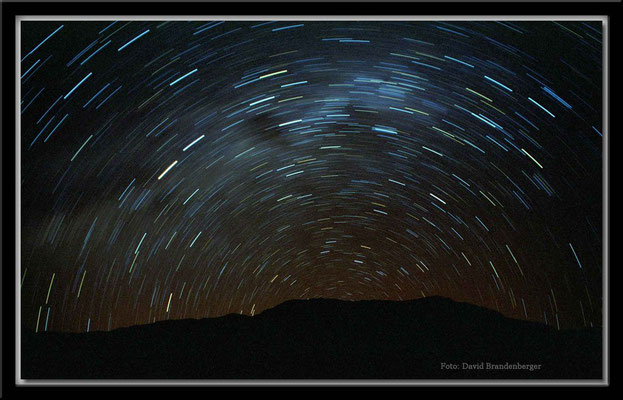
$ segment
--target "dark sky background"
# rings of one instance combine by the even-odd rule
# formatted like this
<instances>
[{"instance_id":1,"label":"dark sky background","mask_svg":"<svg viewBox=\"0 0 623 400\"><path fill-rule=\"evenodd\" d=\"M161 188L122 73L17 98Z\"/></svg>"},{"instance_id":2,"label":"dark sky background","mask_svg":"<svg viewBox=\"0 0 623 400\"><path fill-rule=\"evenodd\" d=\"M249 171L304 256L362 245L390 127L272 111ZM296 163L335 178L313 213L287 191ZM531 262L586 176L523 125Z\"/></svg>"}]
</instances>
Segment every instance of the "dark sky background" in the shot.
<instances>
[{"instance_id":1,"label":"dark sky background","mask_svg":"<svg viewBox=\"0 0 623 400\"><path fill-rule=\"evenodd\" d=\"M602 297L602 31L600 22L562 22L187 21L30 22L21 23L21 323L38 331L83 331L105 330L168 319L213 317L231 313L255 314L289 299L314 298L405 300L440 295L498 310L509 317L540 321L562 329L601 325Z\"/></svg>"}]
</instances>

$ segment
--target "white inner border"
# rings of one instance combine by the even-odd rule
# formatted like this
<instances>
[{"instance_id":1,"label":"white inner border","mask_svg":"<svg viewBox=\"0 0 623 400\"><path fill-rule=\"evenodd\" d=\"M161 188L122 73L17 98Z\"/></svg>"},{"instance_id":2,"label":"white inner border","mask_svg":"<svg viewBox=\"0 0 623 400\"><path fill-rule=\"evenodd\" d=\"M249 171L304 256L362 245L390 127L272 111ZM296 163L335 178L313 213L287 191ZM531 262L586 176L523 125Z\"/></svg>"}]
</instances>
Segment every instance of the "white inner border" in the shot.
<instances>
[{"instance_id":1,"label":"white inner border","mask_svg":"<svg viewBox=\"0 0 623 400\"><path fill-rule=\"evenodd\" d=\"M33 16L17 16L15 25L16 43L15 66L16 76L15 80L16 104L20 104L21 94L20 76L21 58L21 21L226 21L602 21L602 91L603 95L602 112L602 169L603 173L602 190L602 259L603 263L602 286L602 350L603 376L602 380L581 380L567 381L545 380L292 380L285 381L275 380L93 380L25 380L21 378L21 295L20 291L21 263L20 253L21 243L21 227L20 223L21 209L21 145L21 107L16 107L15 119L16 131L16 176L15 180L16 200L15 220L16 228L15 268L16 310L16 336L15 349L16 365L15 385L20 386L173 386L276 385L292 386L313 384L322 385L366 385L479 386L485 385L502 386L522 384L533 386L609 386L609 302L609 280L609 234L609 172L607 168L609 159L609 130L610 126L609 113L609 76L608 72L609 52L609 20L607 16L594 15L588 16L560 16L556 15L528 16L506 16L502 15L469 17L457 15L435 16L333 16L329 15L305 16L282 16L274 17L269 15L237 16L217 15L199 16L51 16L31 15Z\"/></svg>"}]
</instances>

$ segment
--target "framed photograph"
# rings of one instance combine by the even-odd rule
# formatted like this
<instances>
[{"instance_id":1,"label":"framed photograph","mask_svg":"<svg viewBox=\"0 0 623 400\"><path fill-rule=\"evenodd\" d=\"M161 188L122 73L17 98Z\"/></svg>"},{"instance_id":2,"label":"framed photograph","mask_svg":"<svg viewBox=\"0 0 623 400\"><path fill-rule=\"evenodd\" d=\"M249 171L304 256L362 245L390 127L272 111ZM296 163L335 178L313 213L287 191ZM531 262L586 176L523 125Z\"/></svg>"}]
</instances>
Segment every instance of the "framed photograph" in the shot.
<instances>
[{"instance_id":1,"label":"framed photograph","mask_svg":"<svg viewBox=\"0 0 623 400\"><path fill-rule=\"evenodd\" d=\"M609 139L614 119L609 98L618 79L610 50L620 48L620 3L305 3L4 3L3 9L3 322L5 389L18 392L29 386L221 385L588 386L609 386Z\"/></svg>"}]
</instances>

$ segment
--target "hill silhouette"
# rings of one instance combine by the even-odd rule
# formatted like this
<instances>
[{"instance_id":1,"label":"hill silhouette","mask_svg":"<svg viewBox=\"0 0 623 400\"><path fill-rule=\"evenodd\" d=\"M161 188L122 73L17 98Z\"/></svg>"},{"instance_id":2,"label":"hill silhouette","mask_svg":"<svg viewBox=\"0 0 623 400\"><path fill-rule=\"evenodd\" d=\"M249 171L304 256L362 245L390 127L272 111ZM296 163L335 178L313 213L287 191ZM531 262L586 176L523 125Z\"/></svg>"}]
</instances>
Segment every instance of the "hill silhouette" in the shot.
<instances>
[{"instance_id":1,"label":"hill silhouette","mask_svg":"<svg viewBox=\"0 0 623 400\"><path fill-rule=\"evenodd\" d=\"M430 297L412 301L345 301L325 299L296 300L288 301L253 317L232 314L217 318L173 320L103 332L74 333L35 332L22 328L22 379L33 379L602 379L601 328L560 331L539 323L510 319L492 310L440 297ZM506 368L523 364L523 369L491 369L487 363ZM465 368L467 363L483 369ZM530 371L528 366L541 364Z\"/></svg>"}]
</instances>

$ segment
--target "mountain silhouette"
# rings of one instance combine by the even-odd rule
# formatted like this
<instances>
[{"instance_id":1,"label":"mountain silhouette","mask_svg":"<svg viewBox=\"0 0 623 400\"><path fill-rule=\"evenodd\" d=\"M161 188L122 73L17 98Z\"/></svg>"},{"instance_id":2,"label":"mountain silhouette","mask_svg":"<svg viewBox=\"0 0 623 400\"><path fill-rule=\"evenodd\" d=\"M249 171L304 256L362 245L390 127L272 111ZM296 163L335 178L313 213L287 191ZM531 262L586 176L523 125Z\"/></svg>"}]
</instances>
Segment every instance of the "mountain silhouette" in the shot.
<instances>
[{"instance_id":1,"label":"mountain silhouette","mask_svg":"<svg viewBox=\"0 0 623 400\"><path fill-rule=\"evenodd\" d=\"M253 317L234 314L216 318L173 320L103 332L78 333L34 332L23 327L21 346L22 379L348 379L602 379L602 349L601 328L561 331L539 323L511 319L489 309L440 297L430 297L411 301L346 301L327 299L294 300L288 301Z\"/></svg>"}]
</instances>

